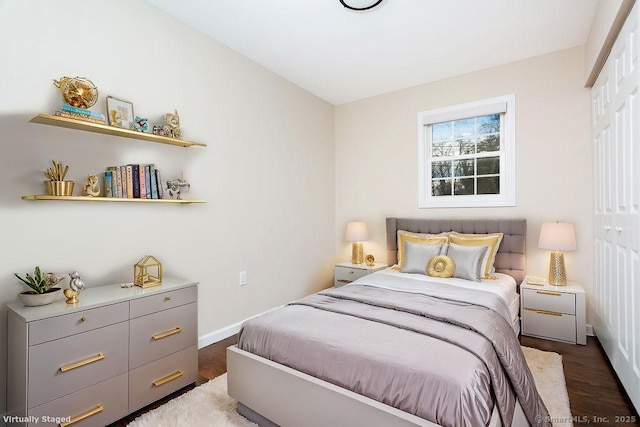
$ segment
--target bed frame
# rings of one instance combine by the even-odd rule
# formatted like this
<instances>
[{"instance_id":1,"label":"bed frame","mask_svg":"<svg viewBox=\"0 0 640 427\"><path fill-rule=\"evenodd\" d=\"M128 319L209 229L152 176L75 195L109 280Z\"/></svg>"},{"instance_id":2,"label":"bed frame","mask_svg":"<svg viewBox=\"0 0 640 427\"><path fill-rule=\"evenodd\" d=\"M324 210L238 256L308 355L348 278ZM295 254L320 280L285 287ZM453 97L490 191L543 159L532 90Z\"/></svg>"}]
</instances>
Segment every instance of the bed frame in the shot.
<instances>
[{"instance_id":1,"label":"bed frame","mask_svg":"<svg viewBox=\"0 0 640 427\"><path fill-rule=\"evenodd\" d=\"M438 426L436 424L311 376L232 346L227 349L227 368L228 394L238 401L238 413L263 427L292 426L324 427L329 426L375 426L396 427L419 426ZM392 265L397 262L397 230L435 234L445 231L457 231L463 233L486 233L503 232L504 236L496 258L496 271L508 274L515 278L518 285L523 280L525 268L525 251L526 219L479 219L453 220L386 218L387 238L387 264ZM512 425L516 427L529 425L518 402ZM500 418L495 407L489 426L501 426Z\"/></svg>"}]
</instances>

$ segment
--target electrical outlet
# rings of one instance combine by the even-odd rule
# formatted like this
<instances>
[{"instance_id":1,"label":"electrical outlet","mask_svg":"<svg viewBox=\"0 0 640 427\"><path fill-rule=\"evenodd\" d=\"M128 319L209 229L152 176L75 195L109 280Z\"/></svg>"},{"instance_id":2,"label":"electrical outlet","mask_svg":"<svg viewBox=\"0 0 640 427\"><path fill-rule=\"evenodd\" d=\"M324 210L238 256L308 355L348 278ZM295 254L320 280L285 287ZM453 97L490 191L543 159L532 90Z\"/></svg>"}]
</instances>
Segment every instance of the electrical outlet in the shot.
<instances>
[{"instance_id":1,"label":"electrical outlet","mask_svg":"<svg viewBox=\"0 0 640 427\"><path fill-rule=\"evenodd\" d=\"M247 275L246 271L241 271L239 274L239 285L242 286L246 285L247 283Z\"/></svg>"}]
</instances>

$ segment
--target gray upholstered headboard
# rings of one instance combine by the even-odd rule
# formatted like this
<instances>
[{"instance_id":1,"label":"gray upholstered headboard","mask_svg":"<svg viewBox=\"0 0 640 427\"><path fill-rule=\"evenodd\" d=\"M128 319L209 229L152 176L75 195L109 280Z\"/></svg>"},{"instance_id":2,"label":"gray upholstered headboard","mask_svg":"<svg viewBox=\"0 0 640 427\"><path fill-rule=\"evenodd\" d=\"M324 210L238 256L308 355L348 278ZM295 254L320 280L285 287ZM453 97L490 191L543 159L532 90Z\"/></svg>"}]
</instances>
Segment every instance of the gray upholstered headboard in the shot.
<instances>
[{"instance_id":1,"label":"gray upholstered headboard","mask_svg":"<svg viewBox=\"0 0 640 427\"><path fill-rule=\"evenodd\" d=\"M419 233L436 234L443 232L454 231L467 234L492 233L500 232L504 235L496 256L495 267L497 272L511 275L519 286L525 275L526 219L422 219L400 218L386 218L387 249L387 265L393 265L397 263L397 231L402 230Z\"/></svg>"}]
</instances>

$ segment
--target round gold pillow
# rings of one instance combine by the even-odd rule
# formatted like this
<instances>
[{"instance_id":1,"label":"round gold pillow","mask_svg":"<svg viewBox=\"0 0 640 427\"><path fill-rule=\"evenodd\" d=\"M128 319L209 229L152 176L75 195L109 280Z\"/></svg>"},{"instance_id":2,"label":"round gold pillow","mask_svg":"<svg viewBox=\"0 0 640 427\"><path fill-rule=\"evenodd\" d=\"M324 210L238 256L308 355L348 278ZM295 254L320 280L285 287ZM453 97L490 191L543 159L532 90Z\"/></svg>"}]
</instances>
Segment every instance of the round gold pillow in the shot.
<instances>
[{"instance_id":1,"label":"round gold pillow","mask_svg":"<svg viewBox=\"0 0 640 427\"><path fill-rule=\"evenodd\" d=\"M434 277L447 278L452 277L455 270L455 264L454 260L450 257L445 255L439 255L434 257L428 262L427 267L427 271L428 275Z\"/></svg>"}]
</instances>

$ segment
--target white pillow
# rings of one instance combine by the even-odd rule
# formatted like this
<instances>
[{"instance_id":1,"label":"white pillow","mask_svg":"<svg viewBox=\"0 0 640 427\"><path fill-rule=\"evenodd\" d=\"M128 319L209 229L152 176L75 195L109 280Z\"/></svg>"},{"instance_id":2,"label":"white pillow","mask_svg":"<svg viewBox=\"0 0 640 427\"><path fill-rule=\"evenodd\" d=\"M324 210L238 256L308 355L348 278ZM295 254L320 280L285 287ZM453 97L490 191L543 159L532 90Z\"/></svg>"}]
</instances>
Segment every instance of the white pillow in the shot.
<instances>
[{"instance_id":1,"label":"white pillow","mask_svg":"<svg viewBox=\"0 0 640 427\"><path fill-rule=\"evenodd\" d=\"M463 246L452 243L450 243L445 254L453 259L456 267L452 277L460 278L475 281L479 281L484 277L483 260L489 248L488 246Z\"/></svg>"},{"instance_id":2,"label":"white pillow","mask_svg":"<svg viewBox=\"0 0 640 427\"><path fill-rule=\"evenodd\" d=\"M403 230L397 230L397 246L398 250L397 255L398 263L394 268L400 270L402 269L404 260L404 242L407 241L424 245L443 244L448 243L448 238L446 233L442 233L437 235L430 234L414 233Z\"/></svg>"},{"instance_id":3,"label":"white pillow","mask_svg":"<svg viewBox=\"0 0 640 427\"><path fill-rule=\"evenodd\" d=\"M496 279L496 277L492 275L495 271L494 265L499 247L503 238L503 233L475 234L463 234L455 232L449 232L449 242L452 243L464 246L489 246L483 260L483 273L485 279Z\"/></svg>"},{"instance_id":4,"label":"white pillow","mask_svg":"<svg viewBox=\"0 0 640 427\"><path fill-rule=\"evenodd\" d=\"M427 245L415 243L409 241L405 241L403 250L404 252L404 261L401 270L404 273L411 273L426 274L426 268L430 259L437 255L440 255L444 244L439 244Z\"/></svg>"}]
</instances>

